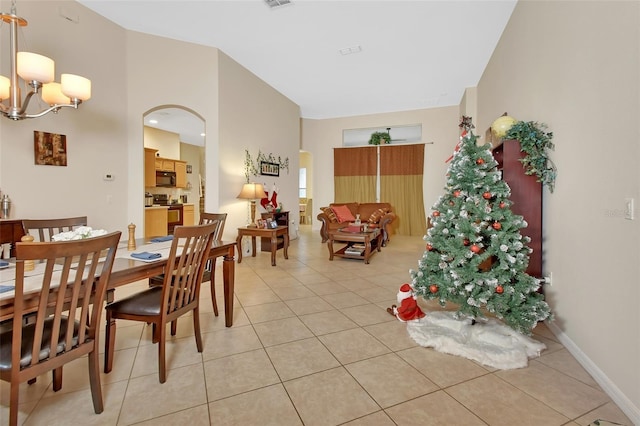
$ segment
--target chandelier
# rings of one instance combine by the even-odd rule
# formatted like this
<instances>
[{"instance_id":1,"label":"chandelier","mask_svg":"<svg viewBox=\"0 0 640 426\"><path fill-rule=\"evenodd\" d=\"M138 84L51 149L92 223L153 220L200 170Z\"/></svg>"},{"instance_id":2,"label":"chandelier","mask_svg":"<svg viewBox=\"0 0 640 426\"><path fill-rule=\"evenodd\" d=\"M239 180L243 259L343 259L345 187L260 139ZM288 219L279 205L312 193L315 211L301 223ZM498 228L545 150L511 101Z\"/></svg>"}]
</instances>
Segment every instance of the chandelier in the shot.
<instances>
[{"instance_id":1,"label":"chandelier","mask_svg":"<svg viewBox=\"0 0 640 426\"><path fill-rule=\"evenodd\" d=\"M91 98L91 80L72 74L62 74L60 83L54 82L54 61L48 57L29 52L18 51L18 27L27 26L27 21L16 15L15 0L13 0L10 14L0 13L0 20L10 25L10 78L0 75L0 112L4 116L13 120L18 120L41 117L50 112L57 113L61 107L70 107L77 109L79 104ZM40 92L42 99L49 107L39 112L31 114L26 111L32 97ZM20 79L31 88L23 101L21 97ZM9 100L9 105L5 104L4 100Z\"/></svg>"}]
</instances>

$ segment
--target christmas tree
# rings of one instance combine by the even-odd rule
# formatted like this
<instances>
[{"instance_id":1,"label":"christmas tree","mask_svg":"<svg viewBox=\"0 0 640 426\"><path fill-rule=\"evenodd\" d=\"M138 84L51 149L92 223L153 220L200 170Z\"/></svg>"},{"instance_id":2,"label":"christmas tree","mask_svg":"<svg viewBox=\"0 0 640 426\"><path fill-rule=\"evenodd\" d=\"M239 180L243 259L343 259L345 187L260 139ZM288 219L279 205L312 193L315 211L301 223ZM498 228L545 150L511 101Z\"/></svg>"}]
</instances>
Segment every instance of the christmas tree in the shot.
<instances>
[{"instance_id":1,"label":"christmas tree","mask_svg":"<svg viewBox=\"0 0 640 426\"><path fill-rule=\"evenodd\" d=\"M448 169L445 191L433 207L430 219L432 224L425 237L426 249L419 263L419 269L410 271L415 292L426 299L437 299L443 307L449 302L459 305L458 316L467 315L474 319L484 317L483 309L494 314L512 328L524 334L530 334L536 323L550 317L550 310L542 294L538 293L540 281L526 273L531 250L528 246L530 239L519 232L528 225L522 216L516 215L510 209L510 188L502 179L489 144L477 146L477 137L469 130L473 127L469 117L463 117L461 125L462 135Z\"/></svg>"}]
</instances>

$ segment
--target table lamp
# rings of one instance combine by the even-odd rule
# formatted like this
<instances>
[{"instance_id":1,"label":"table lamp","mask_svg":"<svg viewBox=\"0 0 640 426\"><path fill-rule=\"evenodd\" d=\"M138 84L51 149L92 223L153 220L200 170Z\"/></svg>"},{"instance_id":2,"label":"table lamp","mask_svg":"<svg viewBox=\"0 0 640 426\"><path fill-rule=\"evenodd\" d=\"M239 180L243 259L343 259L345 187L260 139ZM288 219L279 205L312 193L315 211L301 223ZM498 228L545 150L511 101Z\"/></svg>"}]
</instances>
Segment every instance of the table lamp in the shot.
<instances>
[{"instance_id":1,"label":"table lamp","mask_svg":"<svg viewBox=\"0 0 640 426\"><path fill-rule=\"evenodd\" d=\"M256 201L257 200L267 197L262 184L254 183L245 183L240 193L236 198L250 200L251 204L251 224L248 225L248 227L254 228L258 226L255 221Z\"/></svg>"}]
</instances>

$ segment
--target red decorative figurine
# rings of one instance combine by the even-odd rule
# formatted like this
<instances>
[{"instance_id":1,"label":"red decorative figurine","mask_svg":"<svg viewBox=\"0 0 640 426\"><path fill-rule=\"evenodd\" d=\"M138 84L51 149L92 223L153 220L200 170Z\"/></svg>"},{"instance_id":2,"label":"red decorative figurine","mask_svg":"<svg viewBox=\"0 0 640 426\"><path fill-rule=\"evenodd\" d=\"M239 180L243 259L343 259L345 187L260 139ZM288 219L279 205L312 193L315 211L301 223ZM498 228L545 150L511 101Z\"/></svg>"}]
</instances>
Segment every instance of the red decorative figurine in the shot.
<instances>
[{"instance_id":1,"label":"red decorative figurine","mask_svg":"<svg viewBox=\"0 0 640 426\"><path fill-rule=\"evenodd\" d=\"M397 300L400 306L394 305L387 309L388 313L397 317L397 319L403 322L414 320L418 320L421 318L425 317L425 313L420 308L417 303L417 298L409 284L406 283L401 286L397 295Z\"/></svg>"}]
</instances>

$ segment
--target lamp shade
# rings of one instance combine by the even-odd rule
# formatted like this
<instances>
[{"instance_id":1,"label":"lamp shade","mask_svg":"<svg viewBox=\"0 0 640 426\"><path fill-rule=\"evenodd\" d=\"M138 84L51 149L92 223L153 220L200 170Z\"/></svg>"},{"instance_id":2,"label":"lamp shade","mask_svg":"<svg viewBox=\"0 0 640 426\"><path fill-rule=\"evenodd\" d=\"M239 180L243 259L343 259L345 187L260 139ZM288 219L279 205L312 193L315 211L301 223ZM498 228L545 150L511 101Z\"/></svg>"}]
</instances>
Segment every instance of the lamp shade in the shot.
<instances>
[{"instance_id":1,"label":"lamp shade","mask_svg":"<svg viewBox=\"0 0 640 426\"><path fill-rule=\"evenodd\" d=\"M61 90L64 95L70 98L79 99L85 101L91 98L91 81L84 77L72 74L61 74Z\"/></svg>"},{"instance_id":2,"label":"lamp shade","mask_svg":"<svg viewBox=\"0 0 640 426\"><path fill-rule=\"evenodd\" d=\"M10 81L7 77L0 75L0 101L6 99L8 99L10 95Z\"/></svg>"},{"instance_id":3,"label":"lamp shade","mask_svg":"<svg viewBox=\"0 0 640 426\"><path fill-rule=\"evenodd\" d=\"M242 199L254 200L261 199L267 197L262 184L254 183L245 183L242 189L237 198Z\"/></svg>"},{"instance_id":4,"label":"lamp shade","mask_svg":"<svg viewBox=\"0 0 640 426\"><path fill-rule=\"evenodd\" d=\"M69 98L62 93L60 83L52 82L43 85L42 92L42 97L43 101L50 105L65 105L71 103Z\"/></svg>"},{"instance_id":5,"label":"lamp shade","mask_svg":"<svg viewBox=\"0 0 640 426\"><path fill-rule=\"evenodd\" d=\"M55 64L53 60L45 56L29 52L17 52L17 73L24 81L37 81L41 83L48 83L54 80L54 74Z\"/></svg>"}]
</instances>

